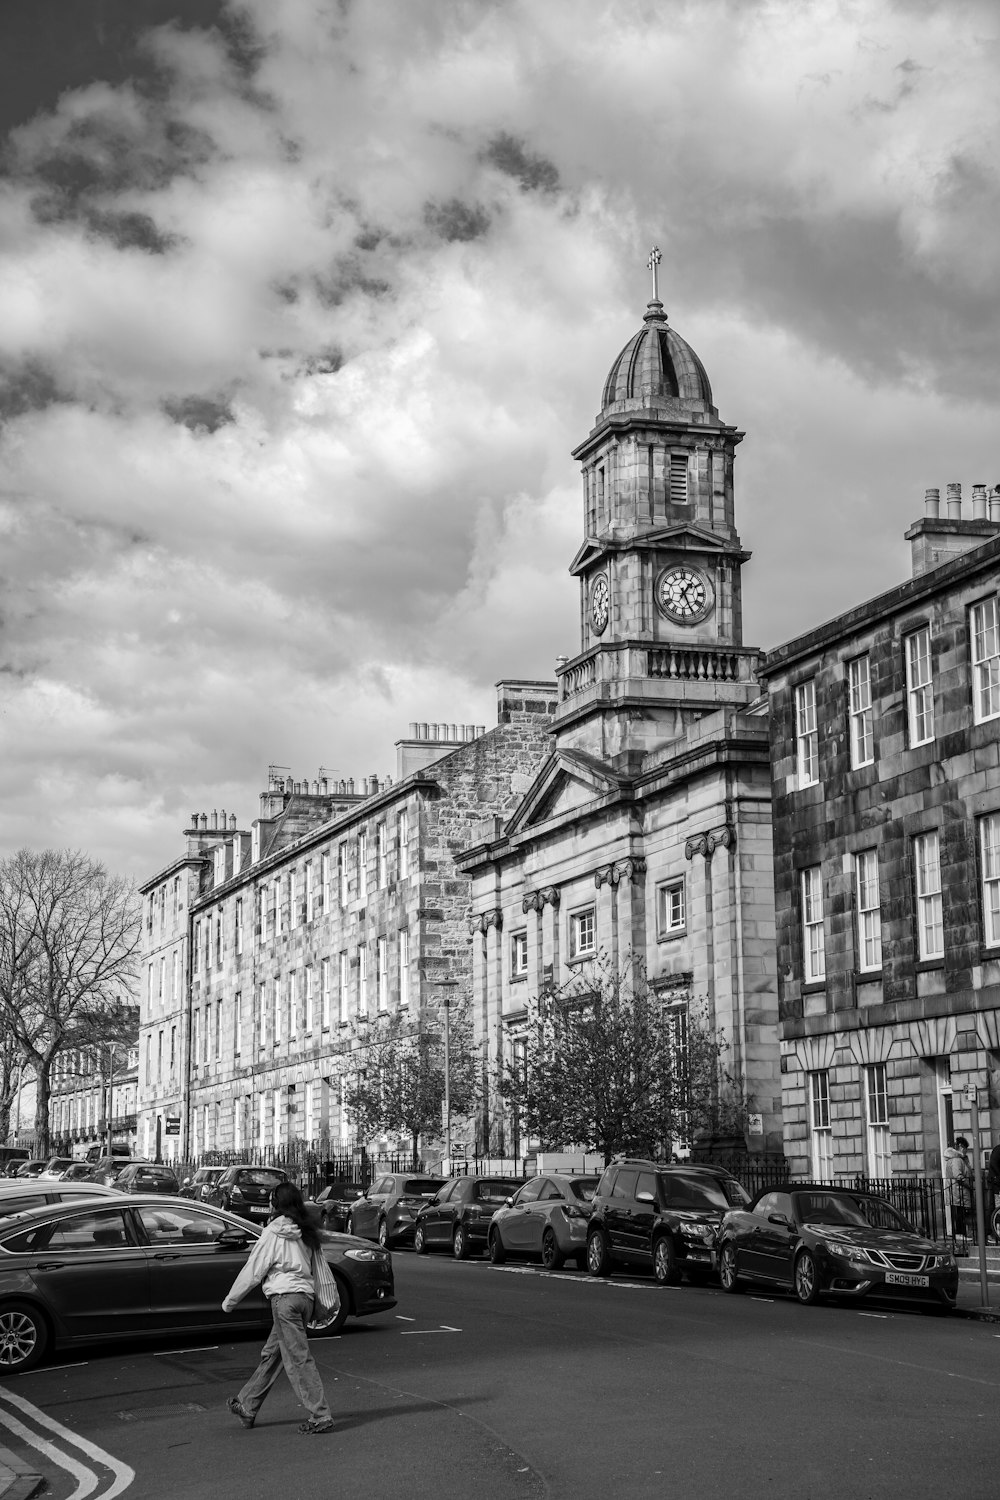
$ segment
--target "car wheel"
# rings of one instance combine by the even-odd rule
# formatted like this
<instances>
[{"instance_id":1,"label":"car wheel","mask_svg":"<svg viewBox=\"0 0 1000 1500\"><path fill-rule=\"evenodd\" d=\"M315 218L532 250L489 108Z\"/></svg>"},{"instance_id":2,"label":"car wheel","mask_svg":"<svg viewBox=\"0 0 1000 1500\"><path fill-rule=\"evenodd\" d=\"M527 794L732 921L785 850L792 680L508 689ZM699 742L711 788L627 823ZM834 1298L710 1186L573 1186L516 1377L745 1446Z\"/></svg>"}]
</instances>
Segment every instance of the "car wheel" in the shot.
<instances>
[{"instance_id":1,"label":"car wheel","mask_svg":"<svg viewBox=\"0 0 1000 1500\"><path fill-rule=\"evenodd\" d=\"M0 1306L0 1372L7 1374L31 1369L41 1361L47 1350L50 1340L49 1328L43 1314L28 1302L12 1301Z\"/></svg>"},{"instance_id":2,"label":"car wheel","mask_svg":"<svg viewBox=\"0 0 1000 1500\"><path fill-rule=\"evenodd\" d=\"M470 1253L470 1248L468 1232L462 1224L455 1227L452 1244L453 1255L456 1260L464 1260L468 1258Z\"/></svg>"},{"instance_id":3,"label":"car wheel","mask_svg":"<svg viewBox=\"0 0 1000 1500\"><path fill-rule=\"evenodd\" d=\"M422 1255L427 1253L424 1225L418 1224L415 1229L414 1238L414 1250L417 1255Z\"/></svg>"},{"instance_id":4,"label":"car wheel","mask_svg":"<svg viewBox=\"0 0 1000 1500\"><path fill-rule=\"evenodd\" d=\"M739 1282L735 1247L731 1241L727 1241L721 1248L719 1264L719 1277L723 1290L729 1293L738 1293L741 1289Z\"/></svg>"},{"instance_id":5,"label":"car wheel","mask_svg":"<svg viewBox=\"0 0 1000 1500\"><path fill-rule=\"evenodd\" d=\"M550 1227L543 1233L541 1253L542 1264L545 1269L553 1271L561 1268L564 1262L564 1257L557 1244L554 1233Z\"/></svg>"},{"instance_id":6,"label":"car wheel","mask_svg":"<svg viewBox=\"0 0 1000 1500\"><path fill-rule=\"evenodd\" d=\"M588 1273L595 1277L606 1276L610 1274L611 1266L607 1237L602 1229L597 1228L588 1236L586 1256Z\"/></svg>"},{"instance_id":7,"label":"car wheel","mask_svg":"<svg viewBox=\"0 0 1000 1500\"><path fill-rule=\"evenodd\" d=\"M498 1230L492 1230L489 1237L488 1246L489 1258L492 1264L500 1265L504 1263L506 1256L502 1241Z\"/></svg>"},{"instance_id":8,"label":"car wheel","mask_svg":"<svg viewBox=\"0 0 1000 1500\"><path fill-rule=\"evenodd\" d=\"M815 1259L809 1250L802 1250L795 1261L793 1277L793 1284L796 1297L804 1305L810 1305L816 1302L819 1292L819 1278Z\"/></svg>"},{"instance_id":9,"label":"car wheel","mask_svg":"<svg viewBox=\"0 0 1000 1500\"><path fill-rule=\"evenodd\" d=\"M671 1286L679 1286L681 1279L681 1272L678 1266L676 1251L672 1238L668 1235L663 1235L656 1240L653 1249L653 1267L655 1278L660 1285Z\"/></svg>"},{"instance_id":10,"label":"car wheel","mask_svg":"<svg viewBox=\"0 0 1000 1500\"><path fill-rule=\"evenodd\" d=\"M386 1220L382 1217L379 1221L377 1235L379 1245L384 1248L389 1248L389 1240Z\"/></svg>"}]
</instances>

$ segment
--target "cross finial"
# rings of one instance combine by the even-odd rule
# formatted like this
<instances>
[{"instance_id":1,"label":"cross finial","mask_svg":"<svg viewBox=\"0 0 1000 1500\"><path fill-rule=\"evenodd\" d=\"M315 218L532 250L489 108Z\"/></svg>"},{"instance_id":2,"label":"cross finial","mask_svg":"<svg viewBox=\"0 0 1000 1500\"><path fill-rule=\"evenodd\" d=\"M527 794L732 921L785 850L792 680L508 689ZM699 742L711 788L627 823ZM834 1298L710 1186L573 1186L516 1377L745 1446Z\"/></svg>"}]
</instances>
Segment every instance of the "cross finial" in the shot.
<instances>
[{"instance_id":1,"label":"cross finial","mask_svg":"<svg viewBox=\"0 0 1000 1500\"><path fill-rule=\"evenodd\" d=\"M662 257L659 247L653 245L647 261L647 265L652 274L652 301L655 302L659 300L658 293L658 283L657 268L661 261Z\"/></svg>"}]
</instances>

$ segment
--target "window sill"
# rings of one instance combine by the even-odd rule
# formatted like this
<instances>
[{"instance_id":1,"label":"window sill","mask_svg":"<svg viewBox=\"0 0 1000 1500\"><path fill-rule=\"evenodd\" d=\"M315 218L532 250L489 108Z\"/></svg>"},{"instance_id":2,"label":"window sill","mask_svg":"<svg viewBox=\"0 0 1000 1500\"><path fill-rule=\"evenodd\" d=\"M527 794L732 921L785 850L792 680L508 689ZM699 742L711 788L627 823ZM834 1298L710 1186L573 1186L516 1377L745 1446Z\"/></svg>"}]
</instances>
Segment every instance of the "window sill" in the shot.
<instances>
[{"instance_id":1,"label":"window sill","mask_svg":"<svg viewBox=\"0 0 1000 1500\"><path fill-rule=\"evenodd\" d=\"M688 935L688 929L684 926L666 931L657 933L657 942L669 942Z\"/></svg>"},{"instance_id":2,"label":"window sill","mask_svg":"<svg viewBox=\"0 0 1000 1500\"><path fill-rule=\"evenodd\" d=\"M919 960L915 962L913 967L915 973L921 973L934 971L943 969L945 965L944 955L932 958Z\"/></svg>"},{"instance_id":3,"label":"window sill","mask_svg":"<svg viewBox=\"0 0 1000 1500\"><path fill-rule=\"evenodd\" d=\"M594 962L597 958L597 949L565 958L566 967L576 967L581 966L589 962Z\"/></svg>"},{"instance_id":4,"label":"window sill","mask_svg":"<svg viewBox=\"0 0 1000 1500\"><path fill-rule=\"evenodd\" d=\"M817 980L803 981L800 988L800 993L803 995L825 992L827 983L826 978Z\"/></svg>"},{"instance_id":5,"label":"window sill","mask_svg":"<svg viewBox=\"0 0 1000 1500\"><path fill-rule=\"evenodd\" d=\"M522 984L527 982L528 976L527 974L512 974L510 977L510 984Z\"/></svg>"}]
</instances>

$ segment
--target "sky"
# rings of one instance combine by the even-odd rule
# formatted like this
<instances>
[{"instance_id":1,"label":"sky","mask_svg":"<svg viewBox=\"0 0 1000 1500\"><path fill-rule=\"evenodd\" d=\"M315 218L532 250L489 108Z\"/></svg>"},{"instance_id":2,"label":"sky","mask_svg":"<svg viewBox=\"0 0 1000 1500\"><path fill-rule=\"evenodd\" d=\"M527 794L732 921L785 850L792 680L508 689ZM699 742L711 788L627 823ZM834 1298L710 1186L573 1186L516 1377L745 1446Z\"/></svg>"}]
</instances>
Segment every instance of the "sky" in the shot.
<instances>
[{"instance_id":1,"label":"sky","mask_svg":"<svg viewBox=\"0 0 1000 1500\"><path fill-rule=\"evenodd\" d=\"M744 569L745 641L768 649L909 576L905 529L922 514L925 486L1000 481L1000 149L1000 12L991 0L693 0L4 0L0 43L0 856L23 846L81 848L119 872L146 878L177 855L190 812L226 808L248 827L272 762L299 776L393 774L395 742L413 720L492 724L498 678L551 678L556 657L579 651L577 587L566 570L582 538L581 483L571 451L593 427L605 374L644 314L649 246L661 246L660 289L672 323L703 359L722 418L748 434L737 452L737 522L752 561Z\"/></svg>"}]
</instances>

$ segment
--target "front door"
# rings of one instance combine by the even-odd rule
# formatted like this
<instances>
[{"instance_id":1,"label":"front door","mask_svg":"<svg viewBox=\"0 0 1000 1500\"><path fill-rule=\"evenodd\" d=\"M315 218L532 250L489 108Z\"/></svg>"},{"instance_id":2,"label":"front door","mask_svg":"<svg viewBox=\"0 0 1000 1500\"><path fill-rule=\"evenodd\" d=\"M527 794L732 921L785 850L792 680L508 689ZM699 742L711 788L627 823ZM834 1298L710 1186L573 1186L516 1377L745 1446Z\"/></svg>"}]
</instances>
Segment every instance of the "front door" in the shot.
<instances>
[{"instance_id":1,"label":"front door","mask_svg":"<svg viewBox=\"0 0 1000 1500\"><path fill-rule=\"evenodd\" d=\"M185 1329L224 1324L231 1319L234 1324L260 1324L269 1317L268 1301L258 1286L242 1300L232 1314L223 1314L221 1304L246 1261L253 1241L247 1225L247 1244L242 1248L217 1244L219 1234L233 1226L209 1209L187 1203L175 1202L135 1210L149 1244L148 1255L150 1274L150 1327L157 1329Z\"/></svg>"}]
</instances>

